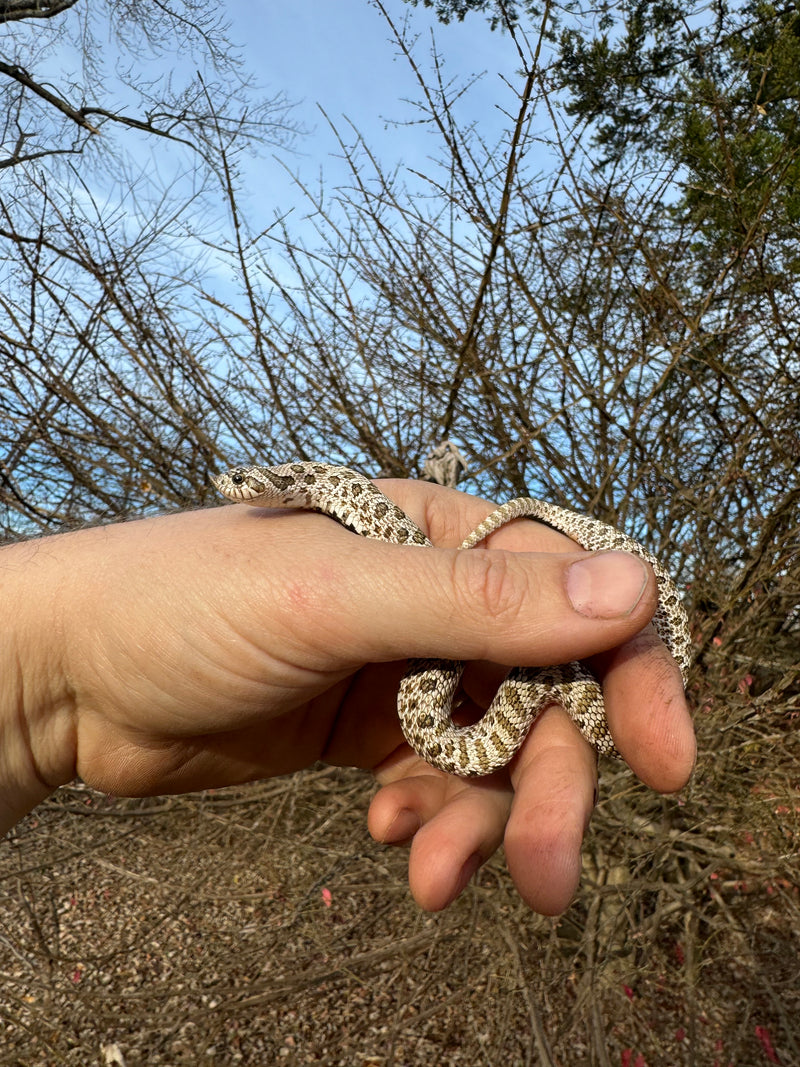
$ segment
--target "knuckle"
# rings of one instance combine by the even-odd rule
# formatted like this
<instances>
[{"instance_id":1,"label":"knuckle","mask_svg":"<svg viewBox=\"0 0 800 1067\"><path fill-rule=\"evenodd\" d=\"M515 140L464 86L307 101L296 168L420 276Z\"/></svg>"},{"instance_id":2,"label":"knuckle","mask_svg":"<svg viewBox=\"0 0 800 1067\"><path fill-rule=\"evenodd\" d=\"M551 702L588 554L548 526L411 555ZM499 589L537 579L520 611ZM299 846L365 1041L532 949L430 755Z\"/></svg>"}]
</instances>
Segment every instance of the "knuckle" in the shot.
<instances>
[{"instance_id":1,"label":"knuckle","mask_svg":"<svg viewBox=\"0 0 800 1067\"><path fill-rule=\"evenodd\" d=\"M456 607L473 616L477 614L493 623L511 626L519 619L528 598L527 584L521 580L519 568L513 566L511 557L507 554L477 549L458 552L455 559L456 579L454 585L457 597L462 601Z\"/></svg>"},{"instance_id":2,"label":"knuckle","mask_svg":"<svg viewBox=\"0 0 800 1067\"><path fill-rule=\"evenodd\" d=\"M683 683L678 664L669 652L668 648L657 633L653 625L650 623L628 641L626 648L626 658L636 659L646 666L647 682L657 696L674 690L676 680L680 679L681 687Z\"/></svg>"}]
</instances>

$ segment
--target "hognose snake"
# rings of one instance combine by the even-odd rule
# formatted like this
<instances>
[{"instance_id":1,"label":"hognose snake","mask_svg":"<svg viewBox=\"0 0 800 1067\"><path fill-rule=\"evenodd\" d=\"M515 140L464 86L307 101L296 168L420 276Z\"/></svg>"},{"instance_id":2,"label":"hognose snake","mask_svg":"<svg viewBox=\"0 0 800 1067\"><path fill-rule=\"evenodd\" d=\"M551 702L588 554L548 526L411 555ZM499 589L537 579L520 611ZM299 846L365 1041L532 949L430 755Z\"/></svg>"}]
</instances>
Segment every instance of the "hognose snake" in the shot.
<instances>
[{"instance_id":1,"label":"hognose snake","mask_svg":"<svg viewBox=\"0 0 800 1067\"><path fill-rule=\"evenodd\" d=\"M577 662L546 668L513 668L480 721L468 727L455 726L451 718L453 702L464 665L444 660L412 659L398 694L398 711L403 733L410 746L427 762L444 771L464 777L486 775L508 763L524 739L541 709L553 702L561 704L595 748L603 754L618 755L608 729L600 685L586 667ZM313 462L301 462L272 467L255 466L235 467L213 479L215 486L226 498L256 506L305 509L323 512L360 535L394 543L433 547L419 527L366 477L348 468ZM514 519L525 516L535 518L568 535L583 548L591 551L613 549L634 553L652 565L658 584L659 603L652 621L656 630L677 662L685 681L690 659L690 637L687 616L674 583L663 566L636 541L607 524L531 498L517 498L496 509L458 546L465 550L476 546L490 533Z\"/></svg>"}]
</instances>

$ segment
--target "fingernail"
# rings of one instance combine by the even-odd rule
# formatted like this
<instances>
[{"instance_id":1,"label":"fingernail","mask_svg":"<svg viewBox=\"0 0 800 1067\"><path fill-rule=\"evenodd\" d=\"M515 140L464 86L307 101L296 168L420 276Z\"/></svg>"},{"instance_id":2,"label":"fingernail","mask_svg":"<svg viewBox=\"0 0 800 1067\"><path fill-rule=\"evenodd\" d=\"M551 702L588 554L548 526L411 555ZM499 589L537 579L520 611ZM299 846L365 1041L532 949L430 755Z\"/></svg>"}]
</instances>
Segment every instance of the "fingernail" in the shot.
<instances>
[{"instance_id":1,"label":"fingernail","mask_svg":"<svg viewBox=\"0 0 800 1067\"><path fill-rule=\"evenodd\" d=\"M619 551L602 551L572 564L567 573L566 586L568 596L575 610L586 617L611 619L629 615L640 601L648 582L648 573L642 560L630 553Z\"/></svg>"},{"instance_id":2,"label":"fingernail","mask_svg":"<svg viewBox=\"0 0 800 1067\"><path fill-rule=\"evenodd\" d=\"M384 844L405 842L412 838L421 826L420 816L414 811L403 807L397 813L387 828L381 840Z\"/></svg>"},{"instance_id":3,"label":"fingernail","mask_svg":"<svg viewBox=\"0 0 800 1067\"><path fill-rule=\"evenodd\" d=\"M456 899L464 889L482 864L482 859L479 853L473 853L462 867L451 901Z\"/></svg>"}]
</instances>

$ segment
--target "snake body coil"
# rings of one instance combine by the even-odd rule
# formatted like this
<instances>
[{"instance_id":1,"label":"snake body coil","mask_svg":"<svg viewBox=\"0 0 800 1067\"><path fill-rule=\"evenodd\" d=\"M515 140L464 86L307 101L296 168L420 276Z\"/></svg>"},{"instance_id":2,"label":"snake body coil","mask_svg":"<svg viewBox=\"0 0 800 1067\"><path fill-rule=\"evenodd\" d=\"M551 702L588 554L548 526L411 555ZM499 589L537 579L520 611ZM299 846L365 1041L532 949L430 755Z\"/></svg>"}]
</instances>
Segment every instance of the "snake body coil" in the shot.
<instances>
[{"instance_id":1,"label":"snake body coil","mask_svg":"<svg viewBox=\"0 0 800 1067\"><path fill-rule=\"evenodd\" d=\"M552 702L562 705L591 744L601 753L618 755L608 728L600 684L585 666L577 662L546 668L512 668L480 722L466 727L455 726L451 718L453 703L464 665L456 662L426 659L411 661L398 695L398 711L403 733L410 746L427 762L444 771L465 777L486 775L508 763L521 744L539 713ZM367 478L348 468L304 461L272 467L236 467L214 478L214 484L227 498L257 506L306 509L323 512L360 535L394 543L431 547L431 543L417 525ZM585 550L623 550L645 559L653 568L658 583L659 603L653 618L655 629L677 662L685 681L690 659L690 636L687 616L674 583L662 565L636 541L607 524L531 498L516 498L497 509L460 544L461 550L477 546L487 535L514 519L525 516L535 518L568 535Z\"/></svg>"}]
</instances>

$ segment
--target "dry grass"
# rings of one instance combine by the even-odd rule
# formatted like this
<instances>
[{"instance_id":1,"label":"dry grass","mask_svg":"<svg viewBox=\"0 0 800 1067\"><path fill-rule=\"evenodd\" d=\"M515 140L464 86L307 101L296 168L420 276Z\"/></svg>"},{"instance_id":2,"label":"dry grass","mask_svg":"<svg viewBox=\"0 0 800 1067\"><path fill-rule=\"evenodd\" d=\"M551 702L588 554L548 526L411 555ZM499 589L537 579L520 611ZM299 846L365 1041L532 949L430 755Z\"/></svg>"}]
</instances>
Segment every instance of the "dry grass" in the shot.
<instances>
[{"instance_id":1,"label":"dry grass","mask_svg":"<svg viewBox=\"0 0 800 1067\"><path fill-rule=\"evenodd\" d=\"M24 822L0 852L2 1004L0 1066L102 1065L104 1048L117 1045L128 1067L189 1064L464 1065L747 1065L800 1063L800 916L798 855L800 746L796 733L797 698L784 691L781 705L740 695L719 702L724 715L699 692L701 756L692 785L678 798L660 798L636 784L624 767L604 765L599 806L585 847L585 875L578 900L559 922L528 913L513 890L500 856L491 861L459 901L442 915L428 916L416 909L406 889L404 853L378 847L367 838L364 815L371 785L363 774L324 768L283 780L190 797L136 801L107 798L77 785L63 789Z\"/></svg>"}]
</instances>

